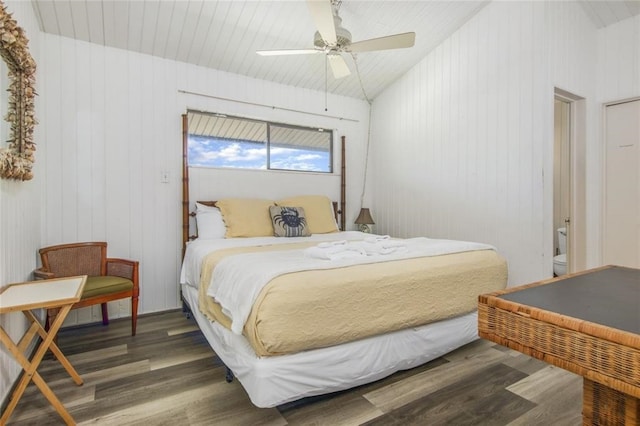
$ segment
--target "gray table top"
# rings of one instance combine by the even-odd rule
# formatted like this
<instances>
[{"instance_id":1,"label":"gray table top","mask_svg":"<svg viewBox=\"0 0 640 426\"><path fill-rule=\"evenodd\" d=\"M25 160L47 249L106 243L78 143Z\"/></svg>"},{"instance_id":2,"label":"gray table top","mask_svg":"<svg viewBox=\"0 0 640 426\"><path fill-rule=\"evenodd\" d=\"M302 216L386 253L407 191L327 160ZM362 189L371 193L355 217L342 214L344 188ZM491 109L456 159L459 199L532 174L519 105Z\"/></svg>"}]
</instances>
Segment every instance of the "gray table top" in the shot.
<instances>
[{"instance_id":1,"label":"gray table top","mask_svg":"<svg viewBox=\"0 0 640 426\"><path fill-rule=\"evenodd\" d=\"M498 296L503 299L552 312L633 333L640 334L640 269L635 269L615 266L581 275L573 276L546 284L532 287Z\"/></svg>"}]
</instances>

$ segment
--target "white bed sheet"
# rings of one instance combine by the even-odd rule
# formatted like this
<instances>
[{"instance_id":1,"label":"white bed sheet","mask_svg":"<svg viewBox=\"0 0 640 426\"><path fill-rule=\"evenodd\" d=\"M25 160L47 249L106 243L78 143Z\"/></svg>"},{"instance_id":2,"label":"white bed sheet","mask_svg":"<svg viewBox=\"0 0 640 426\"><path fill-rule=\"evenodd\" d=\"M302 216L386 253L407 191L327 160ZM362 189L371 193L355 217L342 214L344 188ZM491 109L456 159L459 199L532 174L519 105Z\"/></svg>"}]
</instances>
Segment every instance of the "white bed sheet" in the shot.
<instances>
[{"instance_id":1,"label":"white bed sheet","mask_svg":"<svg viewBox=\"0 0 640 426\"><path fill-rule=\"evenodd\" d=\"M324 234L314 234L308 237L290 237L286 238L278 237L262 237L242 238L194 240L188 243L181 270L180 281L181 284L187 284L198 289L200 279L201 265L205 256L214 251L230 248L267 245L309 242L337 241L344 240L350 241L361 240L373 234L364 233L357 231L345 231L341 232Z\"/></svg>"},{"instance_id":2,"label":"white bed sheet","mask_svg":"<svg viewBox=\"0 0 640 426\"><path fill-rule=\"evenodd\" d=\"M397 371L412 368L439 357L461 346L477 339L477 312L415 328L402 330L330 347L273 357L258 357L244 337L233 333L217 323L209 321L197 308L198 289L185 283L182 287L182 293L204 335L213 349L227 367L231 369L246 391L253 404L259 407L272 407L309 396L324 394L350 388L381 379Z\"/></svg>"}]
</instances>

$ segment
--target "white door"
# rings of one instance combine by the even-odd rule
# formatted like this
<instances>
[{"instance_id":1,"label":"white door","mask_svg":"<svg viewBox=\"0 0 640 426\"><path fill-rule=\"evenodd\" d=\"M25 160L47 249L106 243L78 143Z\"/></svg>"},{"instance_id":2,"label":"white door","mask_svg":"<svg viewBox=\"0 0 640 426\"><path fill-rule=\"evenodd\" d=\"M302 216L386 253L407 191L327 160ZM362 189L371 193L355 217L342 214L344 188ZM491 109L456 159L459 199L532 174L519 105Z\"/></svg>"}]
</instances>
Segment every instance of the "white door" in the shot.
<instances>
[{"instance_id":1,"label":"white door","mask_svg":"<svg viewBox=\"0 0 640 426\"><path fill-rule=\"evenodd\" d=\"M603 260L604 264L614 264L632 267L640 267L640 110L640 100L606 106L606 120L605 139L606 143L605 210Z\"/></svg>"}]
</instances>

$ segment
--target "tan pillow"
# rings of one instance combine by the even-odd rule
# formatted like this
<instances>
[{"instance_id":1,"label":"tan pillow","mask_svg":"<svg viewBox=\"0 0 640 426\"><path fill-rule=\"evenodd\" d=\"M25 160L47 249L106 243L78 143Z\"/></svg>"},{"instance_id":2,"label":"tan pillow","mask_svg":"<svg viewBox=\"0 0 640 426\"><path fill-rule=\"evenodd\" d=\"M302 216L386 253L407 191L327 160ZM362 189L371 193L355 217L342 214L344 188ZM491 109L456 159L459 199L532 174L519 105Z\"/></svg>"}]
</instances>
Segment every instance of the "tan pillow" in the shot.
<instances>
[{"instance_id":1,"label":"tan pillow","mask_svg":"<svg viewBox=\"0 0 640 426\"><path fill-rule=\"evenodd\" d=\"M273 236L273 228L269 211L269 207L275 204L273 200L257 199L224 199L216 202L216 206L220 209L224 221L226 226L225 238L246 237Z\"/></svg>"},{"instance_id":2,"label":"tan pillow","mask_svg":"<svg viewBox=\"0 0 640 426\"><path fill-rule=\"evenodd\" d=\"M339 231L335 218L332 202L328 197L320 195L308 195L293 197L276 201L277 206L298 207L302 207L304 210L309 231L313 234L319 234L330 233Z\"/></svg>"}]
</instances>

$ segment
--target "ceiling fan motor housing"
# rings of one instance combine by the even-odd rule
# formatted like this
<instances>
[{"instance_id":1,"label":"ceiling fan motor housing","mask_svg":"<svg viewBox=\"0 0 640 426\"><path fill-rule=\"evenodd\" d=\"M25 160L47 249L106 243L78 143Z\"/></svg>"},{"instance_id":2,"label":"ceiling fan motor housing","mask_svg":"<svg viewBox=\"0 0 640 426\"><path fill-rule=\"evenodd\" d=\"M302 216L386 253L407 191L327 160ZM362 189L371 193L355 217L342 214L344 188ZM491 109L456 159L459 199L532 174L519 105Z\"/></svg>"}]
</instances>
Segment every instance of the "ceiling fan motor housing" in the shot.
<instances>
[{"instance_id":1,"label":"ceiling fan motor housing","mask_svg":"<svg viewBox=\"0 0 640 426\"><path fill-rule=\"evenodd\" d=\"M316 31L314 35L314 46L323 49L327 47L333 48L334 47L339 49L347 47L351 44L352 40L352 36L350 32L341 25L342 20L338 15L333 15L337 40L336 46L329 46L326 44L319 31Z\"/></svg>"}]
</instances>

